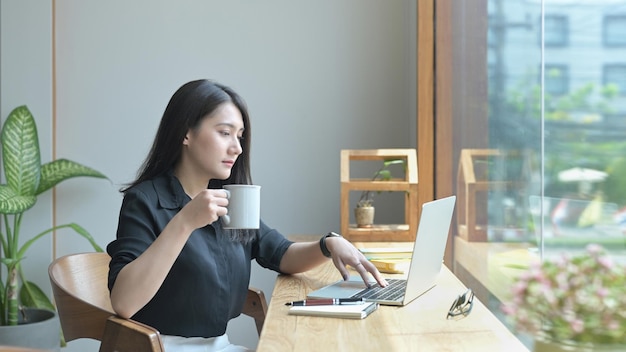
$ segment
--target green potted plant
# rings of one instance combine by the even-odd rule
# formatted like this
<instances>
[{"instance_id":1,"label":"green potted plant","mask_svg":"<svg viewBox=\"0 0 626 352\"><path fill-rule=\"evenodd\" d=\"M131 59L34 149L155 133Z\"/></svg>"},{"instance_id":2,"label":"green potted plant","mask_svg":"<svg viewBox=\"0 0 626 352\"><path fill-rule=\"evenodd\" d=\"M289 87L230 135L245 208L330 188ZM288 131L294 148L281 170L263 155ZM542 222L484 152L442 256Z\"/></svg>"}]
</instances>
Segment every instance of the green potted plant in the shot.
<instances>
[{"instance_id":1,"label":"green potted plant","mask_svg":"<svg viewBox=\"0 0 626 352\"><path fill-rule=\"evenodd\" d=\"M40 308L54 311L54 306L44 292L35 284L27 280L21 266L27 251L34 242L51 232L64 228L70 228L90 242L96 251L103 251L87 231L75 223L55 226L30 237L22 243L20 231L26 211L34 206L39 195L49 190L59 183L70 178L82 176L107 179L102 173L67 159L58 159L42 165L36 125L34 118L26 106L19 106L10 113L5 122L1 132L2 162L6 184L0 184L0 212L3 225L0 231L0 260L5 268L6 277L0 275L0 326L17 326L19 319L29 323L33 318L26 315L29 311L25 307ZM4 336L1 340L3 344L9 343ZM9 335L16 335L13 330ZM56 333L58 345L58 329Z\"/></svg>"},{"instance_id":2,"label":"green potted plant","mask_svg":"<svg viewBox=\"0 0 626 352\"><path fill-rule=\"evenodd\" d=\"M357 227L364 228L372 227L374 222L375 209L373 203L374 191L368 190L362 192L360 197L356 204L355 210L355 219ZM376 171L370 181L387 181L391 180L392 176L391 170L389 168L391 165L398 164L406 165L404 159L387 159L389 160L384 160L382 166Z\"/></svg>"}]
</instances>

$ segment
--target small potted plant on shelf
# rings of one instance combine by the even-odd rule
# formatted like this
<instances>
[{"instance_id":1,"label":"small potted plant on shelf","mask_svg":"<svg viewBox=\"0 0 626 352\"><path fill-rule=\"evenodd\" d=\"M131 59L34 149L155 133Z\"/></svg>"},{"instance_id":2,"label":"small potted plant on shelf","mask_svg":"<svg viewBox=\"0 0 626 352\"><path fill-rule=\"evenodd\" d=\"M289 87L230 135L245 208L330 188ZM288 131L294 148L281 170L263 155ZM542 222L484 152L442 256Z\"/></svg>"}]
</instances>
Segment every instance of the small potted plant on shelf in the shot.
<instances>
[{"instance_id":1,"label":"small potted plant on shelf","mask_svg":"<svg viewBox=\"0 0 626 352\"><path fill-rule=\"evenodd\" d=\"M367 190L362 192L354 210L357 227L362 228L367 228L372 227L374 222L375 208L373 204L374 191ZM392 177L390 166L396 164L400 164L405 165L405 161L402 159L389 159L383 161L383 164L373 176L371 181L389 181Z\"/></svg>"},{"instance_id":2,"label":"small potted plant on shelf","mask_svg":"<svg viewBox=\"0 0 626 352\"><path fill-rule=\"evenodd\" d=\"M626 266L616 262L609 256L604 248L595 244L589 244L584 253L571 256L564 254L557 259L546 260L532 264L519 278L512 290L512 300L502 306L503 311L511 320L518 331L530 334L535 339L534 351L626 351Z\"/></svg>"},{"instance_id":3,"label":"small potted plant on shelf","mask_svg":"<svg viewBox=\"0 0 626 352\"><path fill-rule=\"evenodd\" d=\"M70 178L82 176L107 179L102 173L67 159L58 159L42 165L36 123L27 106L19 106L10 113L1 130L2 161L6 184L0 184L0 212L3 224L0 234L0 261L6 268L6 276L0 275L0 341L5 344L23 347L50 348L50 346L36 346L32 344L45 344L32 334L41 333L56 339L50 342L59 346L59 323L52 324L28 324L37 322L37 315L44 320L55 319L54 307L42 289L32 282L27 280L21 266L22 261L26 259L26 252L33 243L51 232L65 228L70 228L88 241L97 252L102 250L87 231L75 223L55 226L25 239L20 237L20 231L26 211L34 206L39 195L49 190L59 183ZM42 330L44 325L48 325L55 330L48 334ZM15 329L29 329L28 333L20 333ZM19 341L20 334L24 341ZM32 329L28 325L35 325Z\"/></svg>"}]
</instances>

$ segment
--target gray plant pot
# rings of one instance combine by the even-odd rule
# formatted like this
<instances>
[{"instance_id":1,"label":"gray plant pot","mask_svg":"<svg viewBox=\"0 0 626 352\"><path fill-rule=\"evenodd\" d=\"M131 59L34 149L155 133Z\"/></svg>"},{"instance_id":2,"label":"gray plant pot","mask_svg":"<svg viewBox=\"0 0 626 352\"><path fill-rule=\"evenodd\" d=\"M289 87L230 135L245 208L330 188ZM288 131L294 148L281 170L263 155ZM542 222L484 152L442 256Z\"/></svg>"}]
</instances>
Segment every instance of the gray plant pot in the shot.
<instances>
[{"instance_id":1,"label":"gray plant pot","mask_svg":"<svg viewBox=\"0 0 626 352\"><path fill-rule=\"evenodd\" d=\"M367 207L357 207L354 209L355 215L355 220L358 228L369 228L373 227L375 211L375 209L372 205Z\"/></svg>"},{"instance_id":2,"label":"gray plant pot","mask_svg":"<svg viewBox=\"0 0 626 352\"><path fill-rule=\"evenodd\" d=\"M60 351L60 324L57 316L55 312L49 310L30 308L26 308L27 323L23 321L20 315L20 323L16 326L0 326L0 344L5 345L40 349L52 351Z\"/></svg>"}]
</instances>

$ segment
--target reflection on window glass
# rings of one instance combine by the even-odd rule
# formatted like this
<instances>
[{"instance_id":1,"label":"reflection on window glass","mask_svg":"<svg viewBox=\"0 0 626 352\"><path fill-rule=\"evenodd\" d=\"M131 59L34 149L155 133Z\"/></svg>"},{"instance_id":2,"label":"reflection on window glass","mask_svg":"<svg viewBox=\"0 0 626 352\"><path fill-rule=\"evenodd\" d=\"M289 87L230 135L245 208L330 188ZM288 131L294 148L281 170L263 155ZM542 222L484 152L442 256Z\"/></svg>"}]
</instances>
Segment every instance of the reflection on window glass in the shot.
<instances>
[{"instance_id":1,"label":"reflection on window glass","mask_svg":"<svg viewBox=\"0 0 626 352\"><path fill-rule=\"evenodd\" d=\"M588 1L544 0L544 14L540 2L491 0L488 7L489 21L498 24L488 26L488 68L489 140L488 149L506 151L525 151L533 165L544 165L540 184L536 184L538 168L527 168L523 172L528 172L523 179L529 182L522 197L511 195L511 190L489 191L484 207L489 214L484 218L494 226L503 220L502 209L513 200L516 207L524 207L529 216L525 229L547 243L579 245L593 241L625 247L626 224L621 220L626 204L626 177L619 178L626 170L626 91L626 45L626 10L626 1ZM543 62L540 53L532 51L531 38L544 38ZM524 22L529 18L543 18L544 27ZM515 169L513 158L498 161ZM542 120L544 124L544 134L539 133ZM537 200L543 190L545 198ZM542 143L544 154L539 154Z\"/></svg>"},{"instance_id":2,"label":"reflection on window glass","mask_svg":"<svg viewBox=\"0 0 626 352\"><path fill-rule=\"evenodd\" d=\"M626 206L626 179L622 176L626 166L626 97L620 95L620 86L624 86L626 78L626 48L620 44L626 37L626 16L615 15L626 10L626 1L553 1L546 1L546 15L564 15L570 17L570 45L564 50L549 47L545 48L544 106L545 138L543 199L537 202L543 209L541 215L543 229L541 235L545 246L543 255L550 256L562 251L573 252L581 251L588 243L598 243L617 253L626 253L626 227L620 218ZM552 82L550 62L558 61L568 65L569 90L560 95L549 94Z\"/></svg>"},{"instance_id":3,"label":"reflection on window glass","mask_svg":"<svg viewBox=\"0 0 626 352\"><path fill-rule=\"evenodd\" d=\"M488 121L484 129L461 129L461 136L455 139L458 172L456 190L463 205L457 208L459 247L455 247L455 261L489 292L494 303L490 308L498 314L498 302L507 299L509 289L522 269L534 258L554 256L563 252L573 253L582 252L587 244L596 243L605 247L620 260L626 261L626 0L488 0L487 14L488 26L469 27L464 23L454 24L460 28L476 30L473 36L486 35L482 44L464 42L455 54L462 58L485 56L485 71L480 78L464 66L454 66L463 72L454 75L456 88L462 82L466 90L454 96L455 109L463 112L477 105L486 104L487 119L480 115L460 114L454 116L454 124L465 126L471 121ZM464 252L475 254L483 250L486 271L472 270ZM467 101L468 92L485 87L487 93L484 101ZM462 156L473 161L463 165ZM537 45L537 38L543 38L543 45Z\"/></svg>"}]
</instances>

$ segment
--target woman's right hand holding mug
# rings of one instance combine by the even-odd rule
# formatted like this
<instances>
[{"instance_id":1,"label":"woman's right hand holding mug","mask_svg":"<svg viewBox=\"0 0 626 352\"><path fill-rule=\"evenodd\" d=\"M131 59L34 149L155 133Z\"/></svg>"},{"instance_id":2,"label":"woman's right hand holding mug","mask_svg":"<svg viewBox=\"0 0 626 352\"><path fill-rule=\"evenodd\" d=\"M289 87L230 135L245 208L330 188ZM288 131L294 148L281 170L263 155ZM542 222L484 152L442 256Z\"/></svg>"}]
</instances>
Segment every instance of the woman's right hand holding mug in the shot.
<instances>
[{"instance_id":1,"label":"woman's right hand holding mug","mask_svg":"<svg viewBox=\"0 0 626 352\"><path fill-rule=\"evenodd\" d=\"M183 217L186 224L191 225L194 229L201 228L216 221L228 212L227 207L229 203L228 196L228 192L222 189L206 189L197 194L188 204L184 206L180 213Z\"/></svg>"}]
</instances>

